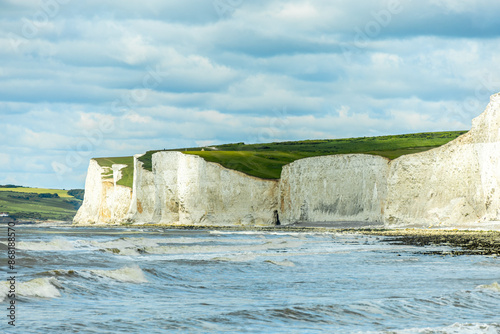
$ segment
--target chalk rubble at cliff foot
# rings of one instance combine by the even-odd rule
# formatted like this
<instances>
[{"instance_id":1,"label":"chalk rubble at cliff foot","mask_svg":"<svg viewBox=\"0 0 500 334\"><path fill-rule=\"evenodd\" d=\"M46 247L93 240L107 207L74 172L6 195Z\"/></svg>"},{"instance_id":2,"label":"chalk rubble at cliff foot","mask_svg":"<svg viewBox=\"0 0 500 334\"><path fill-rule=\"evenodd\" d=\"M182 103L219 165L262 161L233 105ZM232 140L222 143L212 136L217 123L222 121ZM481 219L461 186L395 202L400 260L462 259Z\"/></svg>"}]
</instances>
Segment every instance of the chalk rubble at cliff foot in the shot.
<instances>
[{"instance_id":1,"label":"chalk rubble at cliff foot","mask_svg":"<svg viewBox=\"0 0 500 334\"><path fill-rule=\"evenodd\" d=\"M356 221L383 222L383 210L387 187L386 181L389 170L389 160L384 157L361 154L323 156L301 159L283 167L279 188L280 219L283 224L314 222Z\"/></svg>"},{"instance_id":2,"label":"chalk rubble at cliff foot","mask_svg":"<svg viewBox=\"0 0 500 334\"><path fill-rule=\"evenodd\" d=\"M153 221L162 224L202 225L274 225L277 208L277 196L278 182L274 180L265 180L257 178L223 167L219 164L208 162L199 156L183 154L179 152L159 152L154 154L152 159L155 190L155 205Z\"/></svg>"},{"instance_id":3,"label":"chalk rubble at cliff foot","mask_svg":"<svg viewBox=\"0 0 500 334\"><path fill-rule=\"evenodd\" d=\"M81 224L115 223L125 220L129 210L132 193L131 188L116 184L121 179L122 175L121 170L127 165L114 165L110 168L102 167L96 161L92 159L89 164L85 186L85 195L84 200L74 219L74 223Z\"/></svg>"},{"instance_id":4,"label":"chalk rubble at cliff foot","mask_svg":"<svg viewBox=\"0 0 500 334\"><path fill-rule=\"evenodd\" d=\"M403 156L391 162L389 170L387 199L385 207L385 220L388 225L419 225L464 226L473 226L478 223L500 222L500 94L492 95L489 105L484 112L473 120L472 129L467 133L441 147L417 154Z\"/></svg>"}]
</instances>

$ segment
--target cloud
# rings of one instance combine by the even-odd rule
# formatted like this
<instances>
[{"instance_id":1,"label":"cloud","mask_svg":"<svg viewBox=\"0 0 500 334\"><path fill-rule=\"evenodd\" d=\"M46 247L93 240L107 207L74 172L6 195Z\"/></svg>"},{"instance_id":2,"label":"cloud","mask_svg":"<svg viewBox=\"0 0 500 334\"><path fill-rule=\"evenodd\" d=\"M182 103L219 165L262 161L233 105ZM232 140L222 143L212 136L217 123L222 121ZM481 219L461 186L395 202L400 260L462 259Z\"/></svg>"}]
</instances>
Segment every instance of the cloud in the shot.
<instances>
[{"instance_id":1,"label":"cloud","mask_svg":"<svg viewBox=\"0 0 500 334\"><path fill-rule=\"evenodd\" d=\"M175 148L231 142L255 142L348 137L430 131L468 129L471 120L483 110L490 95L500 90L500 22L496 17L500 5L487 0L359 1L302 0L225 2L224 10L214 7L214 2L202 0L89 1L83 2L54 0L57 6L47 7L48 2L8 0L0 4L0 162L0 182L14 181L28 185L55 187L82 187L88 162L91 157L129 155L152 149ZM66 166L64 177L54 171L54 166Z\"/></svg>"}]
</instances>

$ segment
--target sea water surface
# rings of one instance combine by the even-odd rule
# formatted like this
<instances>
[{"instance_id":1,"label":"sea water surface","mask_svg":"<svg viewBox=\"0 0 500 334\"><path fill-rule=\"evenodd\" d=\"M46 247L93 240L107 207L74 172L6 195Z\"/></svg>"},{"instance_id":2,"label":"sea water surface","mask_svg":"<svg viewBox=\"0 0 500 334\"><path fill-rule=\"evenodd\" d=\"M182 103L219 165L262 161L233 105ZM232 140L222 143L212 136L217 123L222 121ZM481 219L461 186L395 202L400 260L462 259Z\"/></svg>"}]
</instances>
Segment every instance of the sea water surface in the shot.
<instances>
[{"instance_id":1,"label":"sea water surface","mask_svg":"<svg viewBox=\"0 0 500 334\"><path fill-rule=\"evenodd\" d=\"M3 312L0 327L2 333L300 333L500 333L500 261L497 257L425 255L428 250L446 250L446 247L423 248L391 244L383 238L355 234L271 232L195 231L130 228L98 228L17 226L17 291L16 328L7 325L7 283L0 284L0 295ZM6 265L2 265L3 280L7 280ZM6 255L6 245L2 243L0 249Z\"/></svg>"}]
</instances>

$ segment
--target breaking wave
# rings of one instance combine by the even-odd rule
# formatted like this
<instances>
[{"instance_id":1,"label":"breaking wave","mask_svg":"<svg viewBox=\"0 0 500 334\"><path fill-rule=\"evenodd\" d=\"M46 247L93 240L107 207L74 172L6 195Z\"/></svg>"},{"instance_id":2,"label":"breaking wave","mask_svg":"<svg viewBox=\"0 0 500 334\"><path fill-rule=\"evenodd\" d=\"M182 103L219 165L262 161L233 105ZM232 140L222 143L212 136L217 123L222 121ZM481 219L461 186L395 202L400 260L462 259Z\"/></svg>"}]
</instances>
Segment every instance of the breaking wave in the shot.
<instances>
[{"instance_id":1,"label":"breaking wave","mask_svg":"<svg viewBox=\"0 0 500 334\"><path fill-rule=\"evenodd\" d=\"M91 270L91 273L95 274L95 275L107 277L113 279L117 281L131 283L144 283L148 282L148 281L140 267L136 266L132 266L130 267L124 267L119 269L113 270Z\"/></svg>"},{"instance_id":2,"label":"breaking wave","mask_svg":"<svg viewBox=\"0 0 500 334\"><path fill-rule=\"evenodd\" d=\"M293 262L286 259L282 261L267 260L263 261L269 263L279 266L289 267L293 267L296 265Z\"/></svg>"},{"instance_id":3,"label":"breaking wave","mask_svg":"<svg viewBox=\"0 0 500 334\"><path fill-rule=\"evenodd\" d=\"M129 256L135 256L145 254L192 254L215 253L234 253L262 251L281 249L289 250L303 245L303 241L291 239L278 239L262 243L256 243L252 244L246 243L238 243L235 240L234 244L211 245L197 244L184 244L184 242L168 244L164 240L161 244L156 241L144 242L139 239L135 240L128 240L121 239L107 242L95 242L94 245L101 247L100 250L108 253Z\"/></svg>"},{"instance_id":4,"label":"breaking wave","mask_svg":"<svg viewBox=\"0 0 500 334\"><path fill-rule=\"evenodd\" d=\"M239 255L230 256L224 257L215 257L210 260L216 261L227 262L246 262L251 261L257 258L257 256L252 254L241 254Z\"/></svg>"},{"instance_id":5,"label":"breaking wave","mask_svg":"<svg viewBox=\"0 0 500 334\"><path fill-rule=\"evenodd\" d=\"M53 277L48 278L44 277L42 278L38 278L25 282L16 282L15 291L16 295L25 297L40 298L56 298L61 296L59 289L63 288L59 281ZM9 293L10 283L5 281L0 283L0 295L1 301L4 301Z\"/></svg>"},{"instance_id":6,"label":"breaking wave","mask_svg":"<svg viewBox=\"0 0 500 334\"><path fill-rule=\"evenodd\" d=\"M500 324L495 324L463 323L456 323L449 326L437 328L417 328L400 330L377 332L357 332L360 334L375 334L379 333L398 334L430 334L434 333L445 334L479 334L477 333L486 334L498 334L500 330Z\"/></svg>"},{"instance_id":7,"label":"breaking wave","mask_svg":"<svg viewBox=\"0 0 500 334\"><path fill-rule=\"evenodd\" d=\"M498 292L500 292L500 284L498 282L494 282L494 283L487 285L480 285L476 288L483 290L490 290Z\"/></svg>"},{"instance_id":8,"label":"breaking wave","mask_svg":"<svg viewBox=\"0 0 500 334\"><path fill-rule=\"evenodd\" d=\"M46 242L40 241L36 242L32 241L33 242L26 242L22 241L17 243L17 248L21 250L42 251L53 251L70 250L74 250L74 245L70 242L64 239L55 239Z\"/></svg>"},{"instance_id":9,"label":"breaking wave","mask_svg":"<svg viewBox=\"0 0 500 334\"><path fill-rule=\"evenodd\" d=\"M273 241L259 244L249 245L224 245L202 246L198 245L180 246L169 246L147 247L143 248L145 252L151 254L182 254L205 253L234 252L263 251L275 249L290 249L300 247L303 243L299 241L291 240L275 240Z\"/></svg>"}]
</instances>

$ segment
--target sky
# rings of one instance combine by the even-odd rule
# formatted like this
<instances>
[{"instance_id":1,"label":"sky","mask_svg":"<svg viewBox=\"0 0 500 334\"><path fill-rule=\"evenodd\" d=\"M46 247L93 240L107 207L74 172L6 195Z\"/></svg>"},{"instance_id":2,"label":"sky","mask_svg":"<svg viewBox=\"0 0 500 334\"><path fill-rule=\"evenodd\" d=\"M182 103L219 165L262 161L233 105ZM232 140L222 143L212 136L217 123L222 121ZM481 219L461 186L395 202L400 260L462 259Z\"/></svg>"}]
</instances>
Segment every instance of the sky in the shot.
<instances>
[{"instance_id":1,"label":"sky","mask_svg":"<svg viewBox=\"0 0 500 334\"><path fill-rule=\"evenodd\" d=\"M312 139L341 138L422 132L470 129L472 119L480 114L489 102L489 96L500 91L500 2L493 0L382 0L151 0L0 0L0 183L53 188L83 188L89 160L94 157L127 156L155 149L191 147L239 142L252 143Z\"/></svg>"}]
</instances>

